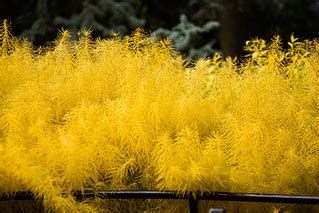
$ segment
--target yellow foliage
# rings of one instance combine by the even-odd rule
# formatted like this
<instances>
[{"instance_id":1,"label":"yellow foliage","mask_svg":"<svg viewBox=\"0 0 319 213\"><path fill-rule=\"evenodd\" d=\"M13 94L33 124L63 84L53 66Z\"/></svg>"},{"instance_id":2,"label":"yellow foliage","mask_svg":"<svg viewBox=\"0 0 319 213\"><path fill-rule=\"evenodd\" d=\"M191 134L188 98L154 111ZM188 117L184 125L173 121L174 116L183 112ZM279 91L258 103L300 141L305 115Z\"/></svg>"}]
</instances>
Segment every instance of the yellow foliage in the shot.
<instances>
[{"instance_id":1,"label":"yellow foliage","mask_svg":"<svg viewBox=\"0 0 319 213\"><path fill-rule=\"evenodd\" d=\"M288 50L282 50L278 36L269 44L261 40L249 41L246 48L252 54L242 63L229 58L224 60L216 54L212 59L200 59L190 68L185 68L183 59L171 49L169 41L156 42L139 29L130 36L120 38L115 36L107 40L91 40L90 31L83 31L78 41L71 41L69 31L62 31L51 47L35 50L25 41L17 40L11 36L7 22L1 27L0 84L0 192L31 191L44 198L46 207L54 211L99 211L100 204L87 201L78 204L71 195L73 190L100 189L108 190L143 189L173 190L182 193L190 191L216 191L319 195L319 60L318 43L297 42L293 36Z\"/></svg>"}]
</instances>

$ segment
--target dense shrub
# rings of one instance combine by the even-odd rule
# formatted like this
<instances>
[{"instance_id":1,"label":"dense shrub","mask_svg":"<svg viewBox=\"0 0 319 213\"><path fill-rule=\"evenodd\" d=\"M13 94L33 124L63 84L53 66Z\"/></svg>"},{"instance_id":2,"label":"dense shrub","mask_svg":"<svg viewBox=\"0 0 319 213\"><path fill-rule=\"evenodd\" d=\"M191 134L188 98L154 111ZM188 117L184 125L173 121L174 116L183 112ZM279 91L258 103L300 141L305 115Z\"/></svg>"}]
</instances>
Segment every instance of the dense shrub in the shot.
<instances>
[{"instance_id":1,"label":"dense shrub","mask_svg":"<svg viewBox=\"0 0 319 213\"><path fill-rule=\"evenodd\" d=\"M70 194L75 190L113 190L140 189L175 190L181 193L189 191L219 191L319 195L319 155L319 50L318 43L299 42L292 36L289 50L282 50L279 38L274 38L270 45L261 40L248 41L246 48L251 54L245 62L239 63L233 59L222 60L218 55L206 60L200 59L191 67L185 68L181 57L172 50L168 41L155 42L140 30L122 39L115 36L107 40L92 40L88 31L83 31L78 41L71 41L69 31L62 31L52 46L35 50L25 41L18 40L11 36L6 21L1 29L0 98L1 121L0 138L0 192L10 192L29 190L44 198L46 208L54 210L98 210L102 205L98 201L76 202ZM155 209L161 206L168 208L168 203L156 201L134 206L141 209ZM113 201L102 208L119 209L121 205Z\"/></svg>"}]
</instances>

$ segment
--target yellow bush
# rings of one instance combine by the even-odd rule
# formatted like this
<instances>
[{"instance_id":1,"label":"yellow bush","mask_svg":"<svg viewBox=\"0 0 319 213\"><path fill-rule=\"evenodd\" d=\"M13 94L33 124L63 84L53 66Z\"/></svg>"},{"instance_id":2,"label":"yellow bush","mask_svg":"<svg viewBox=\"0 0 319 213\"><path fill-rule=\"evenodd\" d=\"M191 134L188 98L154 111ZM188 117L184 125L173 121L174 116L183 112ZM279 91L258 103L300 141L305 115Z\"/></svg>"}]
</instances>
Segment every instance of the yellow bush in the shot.
<instances>
[{"instance_id":1,"label":"yellow bush","mask_svg":"<svg viewBox=\"0 0 319 213\"><path fill-rule=\"evenodd\" d=\"M124 38L113 37L107 40L92 40L89 31L83 31L79 40L71 42L69 31L62 31L51 47L35 49L25 41L14 38L10 33L8 25L5 21L1 29L0 82L0 162L0 192L31 191L44 198L46 208L56 211L98 211L100 205L95 202L77 202L71 195L72 191L89 189L122 190L128 189L173 190L182 193L189 191L218 191L318 195L319 187L319 43L299 42L293 37L288 50L282 49L279 38L274 38L270 45L261 40L248 41L246 48L252 54L242 63L232 59L223 60L217 55L210 59L200 59L190 68L185 68L183 58L172 50L167 40L156 42L139 30ZM158 205L166 204L160 201Z\"/></svg>"}]
</instances>

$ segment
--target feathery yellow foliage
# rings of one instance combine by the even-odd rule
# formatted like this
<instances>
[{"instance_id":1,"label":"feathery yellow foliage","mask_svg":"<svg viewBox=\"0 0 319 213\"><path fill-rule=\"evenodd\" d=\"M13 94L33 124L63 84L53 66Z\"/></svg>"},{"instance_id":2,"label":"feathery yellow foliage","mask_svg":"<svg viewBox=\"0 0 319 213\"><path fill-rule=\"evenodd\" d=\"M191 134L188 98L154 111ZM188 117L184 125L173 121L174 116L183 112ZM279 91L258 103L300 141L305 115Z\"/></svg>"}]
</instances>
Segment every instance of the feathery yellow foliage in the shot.
<instances>
[{"instance_id":1,"label":"feathery yellow foliage","mask_svg":"<svg viewBox=\"0 0 319 213\"><path fill-rule=\"evenodd\" d=\"M122 39L115 36L107 40L91 40L90 31L83 31L78 41L71 41L69 32L63 30L50 48L34 50L29 43L14 38L10 33L8 23L4 22L1 28L0 82L0 192L31 191L44 198L46 208L56 211L98 211L100 206L88 201L79 203L71 196L73 190L100 189L110 190L143 189L173 190L183 193L190 191L219 191L319 195L319 43L297 42L293 36L290 49L284 51L277 36L269 45L261 40L249 41L246 49L252 52L245 62L240 63L231 59L224 60L217 55L210 59L199 59L192 68L185 68L183 59L173 51L167 41L156 42L140 30ZM107 208L114 209L111 202Z\"/></svg>"}]
</instances>

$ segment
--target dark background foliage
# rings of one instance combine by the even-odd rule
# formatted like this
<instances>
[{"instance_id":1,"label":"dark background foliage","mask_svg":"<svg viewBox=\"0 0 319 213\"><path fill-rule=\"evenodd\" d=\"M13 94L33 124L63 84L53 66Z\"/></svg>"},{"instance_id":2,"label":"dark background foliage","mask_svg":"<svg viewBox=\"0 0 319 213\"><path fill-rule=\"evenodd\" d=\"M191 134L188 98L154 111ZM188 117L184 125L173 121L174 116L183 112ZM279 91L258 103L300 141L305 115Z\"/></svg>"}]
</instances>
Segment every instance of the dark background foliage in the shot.
<instances>
[{"instance_id":1,"label":"dark background foliage","mask_svg":"<svg viewBox=\"0 0 319 213\"><path fill-rule=\"evenodd\" d=\"M313 39L319 37L319 0L189 0L164 0L158 1L148 0L20 0L0 1L0 19L7 19L11 21L14 35L26 37L36 45L42 45L56 38L57 31L63 27L72 30L74 38L82 28L89 28L93 30L95 36L108 37L113 31L125 36L138 27L142 27L148 32L160 37L160 33L156 34L158 29L165 30L165 35L172 39L177 47L184 46L177 43L182 42L186 43L187 48L177 49L187 55L192 57L209 55L219 50L225 55L236 56L244 54L242 47L246 40L258 36L269 40L273 35L278 34L285 40L294 32L296 36L305 39ZM187 18L188 22L182 21L182 15ZM204 27L207 23L216 24Z\"/></svg>"}]
</instances>

